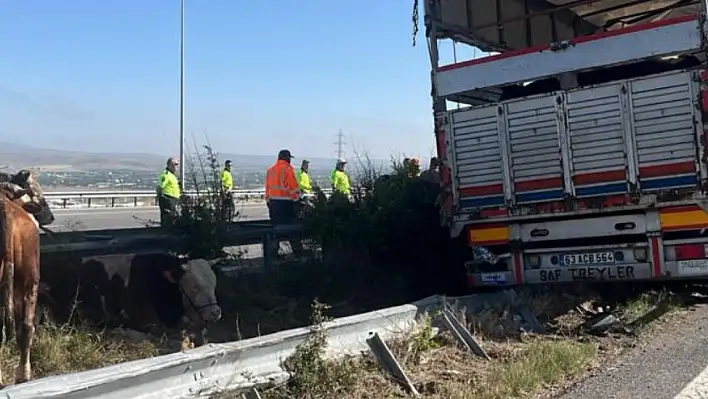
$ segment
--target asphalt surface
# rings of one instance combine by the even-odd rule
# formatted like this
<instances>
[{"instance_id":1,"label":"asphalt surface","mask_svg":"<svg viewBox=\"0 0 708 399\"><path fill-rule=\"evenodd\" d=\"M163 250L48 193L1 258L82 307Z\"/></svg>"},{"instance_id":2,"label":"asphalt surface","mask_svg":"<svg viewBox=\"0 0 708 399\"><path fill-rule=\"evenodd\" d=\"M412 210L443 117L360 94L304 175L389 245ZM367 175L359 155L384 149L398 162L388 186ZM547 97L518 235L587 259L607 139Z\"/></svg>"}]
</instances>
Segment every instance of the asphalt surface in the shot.
<instances>
[{"instance_id":1,"label":"asphalt surface","mask_svg":"<svg viewBox=\"0 0 708 399\"><path fill-rule=\"evenodd\" d=\"M55 231L97 230L108 229L133 228L146 226L143 221L150 220L159 221L159 209L155 207L144 208L90 208L68 209L54 209L55 222L48 227ZM265 203L248 203L237 207L240 213L240 220L261 220L268 219L268 214Z\"/></svg>"},{"instance_id":2,"label":"asphalt surface","mask_svg":"<svg viewBox=\"0 0 708 399\"><path fill-rule=\"evenodd\" d=\"M708 305L700 305L685 316L679 316L671 320L668 325L662 326L649 340L625 353L606 370L585 380L562 397L562 399L633 399L640 398L663 399L681 399L708 398L708 338Z\"/></svg>"}]
</instances>

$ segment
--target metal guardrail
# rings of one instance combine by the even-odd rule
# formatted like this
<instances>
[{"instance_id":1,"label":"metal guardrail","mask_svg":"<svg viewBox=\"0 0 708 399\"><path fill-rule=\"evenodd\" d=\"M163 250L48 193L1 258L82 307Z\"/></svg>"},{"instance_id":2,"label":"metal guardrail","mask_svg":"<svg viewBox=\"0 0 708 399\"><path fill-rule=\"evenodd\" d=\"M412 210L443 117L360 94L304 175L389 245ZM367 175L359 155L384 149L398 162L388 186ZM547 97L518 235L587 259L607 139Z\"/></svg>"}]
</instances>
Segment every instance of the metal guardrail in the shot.
<instances>
[{"instance_id":1,"label":"metal guardrail","mask_svg":"<svg viewBox=\"0 0 708 399\"><path fill-rule=\"evenodd\" d=\"M51 255L65 253L72 253L87 256L111 253L162 250L167 249L180 238L171 232L160 227L140 227L134 228L87 231L63 232L57 232L50 235L42 234L40 238L40 250L42 255ZM267 248L272 246L269 242L300 232L302 228L300 225L273 226L269 220L251 221L235 222L230 225L227 234L226 246L262 244Z\"/></svg>"},{"instance_id":2,"label":"metal guardrail","mask_svg":"<svg viewBox=\"0 0 708 399\"><path fill-rule=\"evenodd\" d=\"M87 207L91 207L94 200L106 200L105 206L111 207L115 207L118 202L115 200L120 200L132 199L132 206L138 207L140 202L138 199L149 199L149 206L155 206L155 200L156 194L154 190L114 190L112 191L68 191L46 192L45 197L50 201L61 201L63 209L69 207L71 202L81 201L81 205L85 204ZM264 199L265 189L253 189L251 190L233 190L231 191L235 199L241 200L260 199ZM197 191L185 191L184 194L194 196L198 194ZM332 192L331 188L326 188L321 191L328 195Z\"/></svg>"},{"instance_id":3,"label":"metal guardrail","mask_svg":"<svg viewBox=\"0 0 708 399\"><path fill-rule=\"evenodd\" d=\"M275 381L284 381L288 375L280 366L281 361L291 355L297 346L305 341L311 332L308 328L297 328L247 340L218 344L211 344L198 348L148 359L138 360L78 373L45 378L6 388L0 392L0 398L13 399L53 398L74 399L84 398L105 399L158 399L169 398L180 399L208 397L216 391L245 389ZM349 354L357 354L367 349L367 338L376 333L383 339L389 339L410 329L421 315L446 308L452 303L472 313L493 302L508 301L509 295L494 293L455 298L431 297L410 304L388 308L333 320L325 325L328 337L327 356L334 358Z\"/></svg>"}]
</instances>

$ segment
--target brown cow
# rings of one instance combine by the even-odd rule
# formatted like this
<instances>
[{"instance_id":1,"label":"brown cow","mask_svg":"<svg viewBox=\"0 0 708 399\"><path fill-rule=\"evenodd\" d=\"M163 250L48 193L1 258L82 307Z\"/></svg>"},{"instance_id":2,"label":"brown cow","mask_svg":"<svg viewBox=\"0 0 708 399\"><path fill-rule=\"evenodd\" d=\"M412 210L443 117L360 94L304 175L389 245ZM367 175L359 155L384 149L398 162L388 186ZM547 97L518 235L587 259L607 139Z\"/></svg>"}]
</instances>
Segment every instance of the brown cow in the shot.
<instances>
[{"instance_id":1,"label":"brown cow","mask_svg":"<svg viewBox=\"0 0 708 399\"><path fill-rule=\"evenodd\" d=\"M0 319L3 325L3 343L17 335L20 354L20 360L16 374L16 383L25 382L31 378L30 349L34 333L34 326L39 278L40 245L38 227L53 222L54 217L43 195L41 188L29 171L22 171L13 176L11 180L0 183L0 239L2 240L0 258L0 287L2 302L0 309ZM2 385L2 371L0 367L0 385Z\"/></svg>"}]
</instances>

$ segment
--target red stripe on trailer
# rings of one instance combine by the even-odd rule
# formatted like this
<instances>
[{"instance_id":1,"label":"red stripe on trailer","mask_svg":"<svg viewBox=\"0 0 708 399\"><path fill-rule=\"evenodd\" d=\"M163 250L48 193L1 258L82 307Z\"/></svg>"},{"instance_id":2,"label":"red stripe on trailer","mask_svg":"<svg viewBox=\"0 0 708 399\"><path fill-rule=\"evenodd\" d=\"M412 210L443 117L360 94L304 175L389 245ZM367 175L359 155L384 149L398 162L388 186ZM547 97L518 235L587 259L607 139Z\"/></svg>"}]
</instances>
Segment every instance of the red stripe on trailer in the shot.
<instances>
[{"instance_id":1,"label":"red stripe on trailer","mask_svg":"<svg viewBox=\"0 0 708 399\"><path fill-rule=\"evenodd\" d=\"M647 178L667 176L689 173L695 173L696 169L694 161L687 161L679 163L640 167L639 172L641 178Z\"/></svg>"},{"instance_id":2,"label":"red stripe on trailer","mask_svg":"<svg viewBox=\"0 0 708 399\"><path fill-rule=\"evenodd\" d=\"M708 228L708 223L693 223L695 224L685 225L679 225L661 228L663 232L679 231L686 230L695 230L704 228Z\"/></svg>"},{"instance_id":3,"label":"red stripe on trailer","mask_svg":"<svg viewBox=\"0 0 708 399\"><path fill-rule=\"evenodd\" d=\"M564 212L569 211L567 208L567 203L564 201L555 201L541 204L536 204L535 208L538 213L544 213ZM632 200L630 196L625 194L611 196L603 197L603 201L600 205L604 208L615 206L630 204ZM595 199L589 199L583 198L581 199L576 199L575 202L578 210L591 209L599 204L595 204Z\"/></svg>"},{"instance_id":4,"label":"red stripe on trailer","mask_svg":"<svg viewBox=\"0 0 708 399\"><path fill-rule=\"evenodd\" d=\"M515 281L516 284L519 285L523 284L523 270L522 257L520 252L513 252L513 262Z\"/></svg>"},{"instance_id":5,"label":"red stripe on trailer","mask_svg":"<svg viewBox=\"0 0 708 399\"><path fill-rule=\"evenodd\" d=\"M508 211L506 207L502 207L504 208L494 209L482 209L480 212L480 216L485 217L493 217L506 216L508 215Z\"/></svg>"},{"instance_id":6,"label":"red stripe on trailer","mask_svg":"<svg viewBox=\"0 0 708 399\"><path fill-rule=\"evenodd\" d=\"M655 236L651 237L652 249L653 277L656 278L661 277L661 257L659 243L659 237Z\"/></svg>"},{"instance_id":7,"label":"red stripe on trailer","mask_svg":"<svg viewBox=\"0 0 708 399\"><path fill-rule=\"evenodd\" d=\"M610 31L602 32L590 35L577 37L570 40L571 44L577 44L606 38L619 36L667 26L696 20L700 17L697 13L688 15L651 22L650 23L634 25L629 27Z\"/></svg>"},{"instance_id":8,"label":"red stripe on trailer","mask_svg":"<svg viewBox=\"0 0 708 399\"><path fill-rule=\"evenodd\" d=\"M494 185L490 185L471 187L460 188L460 194L462 197L473 196L481 196L497 194L503 194L503 184L496 184Z\"/></svg>"},{"instance_id":9,"label":"red stripe on trailer","mask_svg":"<svg viewBox=\"0 0 708 399\"><path fill-rule=\"evenodd\" d=\"M606 182L621 180L626 180L626 174L625 170L616 170L614 171L608 171L588 173L582 174L578 174L573 177L573 182L577 185L583 185Z\"/></svg>"},{"instance_id":10,"label":"red stripe on trailer","mask_svg":"<svg viewBox=\"0 0 708 399\"><path fill-rule=\"evenodd\" d=\"M577 44L634 33L680 23L696 20L699 15L693 14L690 15L667 19L610 31L597 33L590 35L577 37L568 41L572 44ZM458 63L440 66L436 70L441 72L499 60L543 51L550 50L550 44L545 44L509 51L495 55L466 61Z\"/></svg>"},{"instance_id":11,"label":"red stripe on trailer","mask_svg":"<svg viewBox=\"0 0 708 399\"><path fill-rule=\"evenodd\" d=\"M563 185L563 179L560 177L551 177L542 179L519 182L514 183L514 186L517 193L522 192L537 190L557 188L561 188Z\"/></svg>"},{"instance_id":12,"label":"red stripe on trailer","mask_svg":"<svg viewBox=\"0 0 708 399\"><path fill-rule=\"evenodd\" d=\"M545 51L550 49L550 44L541 44L543 45L538 45L515 50L506 51L506 52L494 55L447 65L439 66L437 71L442 72L446 71L484 63L496 61L532 53Z\"/></svg>"}]
</instances>

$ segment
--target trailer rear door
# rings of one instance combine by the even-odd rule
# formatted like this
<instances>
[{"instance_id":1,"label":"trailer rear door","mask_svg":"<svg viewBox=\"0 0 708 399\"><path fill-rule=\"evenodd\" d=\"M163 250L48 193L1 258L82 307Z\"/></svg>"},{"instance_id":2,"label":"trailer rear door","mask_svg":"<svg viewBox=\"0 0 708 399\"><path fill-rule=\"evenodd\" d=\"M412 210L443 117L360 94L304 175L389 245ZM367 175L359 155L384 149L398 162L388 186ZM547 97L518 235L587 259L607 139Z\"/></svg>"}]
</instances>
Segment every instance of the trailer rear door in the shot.
<instances>
[{"instance_id":1,"label":"trailer rear door","mask_svg":"<svg viewBox=\"0 0 708 399\"><path fill-rule=\"evenodd\" d=\"M565 197L582 198L622 196L629 192L647 194L676 189L697 189L702 170L698 154L703 152L699 134L702 130L697 71L680 71L508 101L496 104L449 111L447 121L448 134L451 139L448 156L452 160L453 184L459 210L530 204L560 200Z\"/></svg>"}]
</instances>

